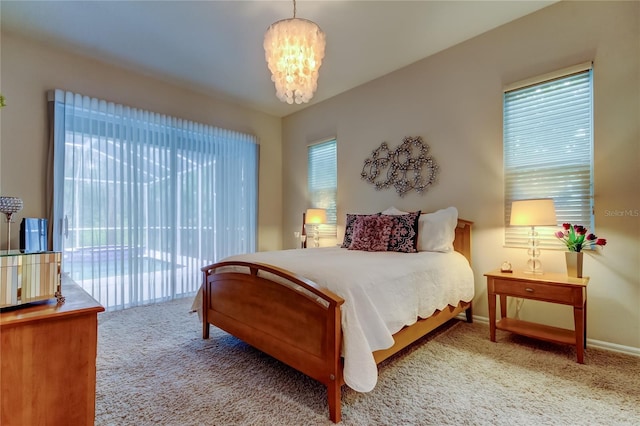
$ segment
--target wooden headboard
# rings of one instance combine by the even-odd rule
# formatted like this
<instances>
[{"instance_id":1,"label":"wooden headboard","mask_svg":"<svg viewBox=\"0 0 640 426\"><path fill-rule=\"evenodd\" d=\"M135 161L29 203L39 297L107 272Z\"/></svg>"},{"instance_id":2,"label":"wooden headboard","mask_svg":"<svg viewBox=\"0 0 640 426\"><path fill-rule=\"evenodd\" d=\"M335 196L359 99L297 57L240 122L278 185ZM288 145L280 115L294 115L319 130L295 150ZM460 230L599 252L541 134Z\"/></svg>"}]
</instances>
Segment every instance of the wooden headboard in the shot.
<instances>
[{"instance_id":1,"label":"wooden headboard","mask_svg":"<svg viewBox=\"0 0 640 426\"><path fill-rule=\"evenodd\" d=\"M455 251L459 252L465 256L471 265L471 229L473 222L461 219L458 219L458 223L455 232L455 238L453 243Z\"/></svg>"}]
</instances>

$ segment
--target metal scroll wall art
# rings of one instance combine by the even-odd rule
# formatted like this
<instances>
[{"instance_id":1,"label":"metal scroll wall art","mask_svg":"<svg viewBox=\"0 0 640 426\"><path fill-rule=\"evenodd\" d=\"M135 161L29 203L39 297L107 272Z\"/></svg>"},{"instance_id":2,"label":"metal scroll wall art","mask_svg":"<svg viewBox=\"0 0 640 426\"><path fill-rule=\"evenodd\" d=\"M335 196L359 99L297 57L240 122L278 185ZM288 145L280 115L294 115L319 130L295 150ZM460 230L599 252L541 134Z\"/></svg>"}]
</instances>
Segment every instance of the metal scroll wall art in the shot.
<instances>
[{"instance_id":1,"label":"metal scroll wall art","mask_svg":"<svg viewBox=\"0 0 640 426\"><path fill-rule=\"evenodd\" d=\"M423 142L422 137L405 137L402 144L393 150L384 142L372 152L371 158L366 158L361 174L361 178L374 185L377 191L393 186L401 197L413 190L422 194L435 182L438 167L432 157L428 154L429 146Z\"/></svg>"}]
</instances>

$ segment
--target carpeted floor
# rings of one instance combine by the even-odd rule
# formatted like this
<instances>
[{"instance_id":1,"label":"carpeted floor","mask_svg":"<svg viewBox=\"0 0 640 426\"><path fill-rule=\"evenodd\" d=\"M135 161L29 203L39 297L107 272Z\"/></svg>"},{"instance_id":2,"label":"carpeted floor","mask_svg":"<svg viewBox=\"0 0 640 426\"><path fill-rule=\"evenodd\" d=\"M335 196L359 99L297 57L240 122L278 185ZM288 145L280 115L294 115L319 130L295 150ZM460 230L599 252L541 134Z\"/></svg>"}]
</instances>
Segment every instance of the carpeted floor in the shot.
<instances>
[{"instance_id":1,"label":"carpeted floor","mask_svg":"<svg viewBox=\"0 0 640 426\"><path fill-rule=\"evenodd\" d=\"M636 425L640 423L640 358L591 348L587 348L584 365L577 364L573 347L550 344L498 331L498 343L490 343L488 325L454 321L381 365L378 385L371 393L357 393L344 386L342 403L343 425ZM189 312L191 299L184 299L156 305L100 314L97 371L96 425L329 425L325 387L213 327L210 340L203 340L197 315Z\"/></svg>"}]
</instances>

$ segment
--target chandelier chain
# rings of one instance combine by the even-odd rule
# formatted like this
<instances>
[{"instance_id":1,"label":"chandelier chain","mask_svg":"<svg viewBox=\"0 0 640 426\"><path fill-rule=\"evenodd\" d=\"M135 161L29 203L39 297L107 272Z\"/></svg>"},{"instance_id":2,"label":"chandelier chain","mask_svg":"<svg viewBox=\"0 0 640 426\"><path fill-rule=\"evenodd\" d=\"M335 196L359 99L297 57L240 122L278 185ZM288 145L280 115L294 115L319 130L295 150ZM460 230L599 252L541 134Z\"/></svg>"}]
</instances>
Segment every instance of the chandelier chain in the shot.
<instances>
[{"instance_id":1,"label":"chandelier chain","mask_svg":"<svg viewBox=\"0 0 640 426\"><path fill-rule=\"evenodd\" d=\"M295 20L296 16L296 0L293 0L293 17Z\"/></svg>"}]
</instances>

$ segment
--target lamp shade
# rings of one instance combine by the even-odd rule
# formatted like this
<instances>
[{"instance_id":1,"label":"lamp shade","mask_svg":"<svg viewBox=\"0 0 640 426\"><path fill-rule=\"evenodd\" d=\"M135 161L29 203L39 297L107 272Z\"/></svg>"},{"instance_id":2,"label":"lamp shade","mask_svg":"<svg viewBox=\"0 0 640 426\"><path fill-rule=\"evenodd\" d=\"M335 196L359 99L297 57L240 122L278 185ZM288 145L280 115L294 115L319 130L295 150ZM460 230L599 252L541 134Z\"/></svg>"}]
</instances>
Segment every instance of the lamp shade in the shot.
<instances>
[{"instance_id":1,"label":"lamp shade","mask_svg":"<svg viewBox=\"0 0 640 426\"><path fill-rule=\"evenodd\" d=\"M265 56L276 90L276 96L283 102L300 104L309 102L317 88L318 72L324 58L325 46L325 35L318 25L311 21L294 17L294 18L279 21L271 25L265 34L264 43Z\"/></svg>"},{"instance_id":2,"label":"lamp shade","mask_svg":"<svg viewBox=\"0 0 640 426\"><path fill-rule=\"evenodd\" d=\"M327 222L326 209L319 209L313 208L311 209L307 209L305 217L305 224L323 224Z\"/></svg>"},{"instance_id":3,"label":"lamp shade","mask_svg":"<svg viewBox=\"0 0 640 426\"><path fill-rule=\"evenodd\" d=\"M554 203L553 199L547 198L543 199L533 199L513 201L511 207L510 225L515 226L556 226L557 222Z\"/></svg>"}]
</instances>

